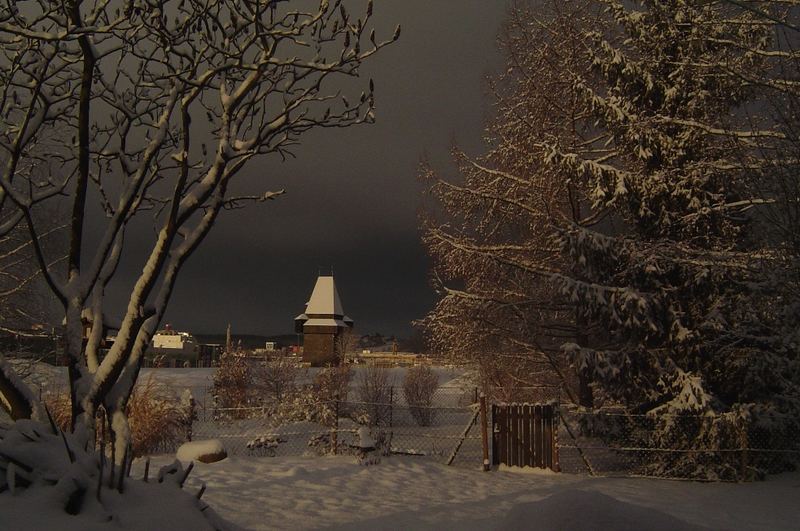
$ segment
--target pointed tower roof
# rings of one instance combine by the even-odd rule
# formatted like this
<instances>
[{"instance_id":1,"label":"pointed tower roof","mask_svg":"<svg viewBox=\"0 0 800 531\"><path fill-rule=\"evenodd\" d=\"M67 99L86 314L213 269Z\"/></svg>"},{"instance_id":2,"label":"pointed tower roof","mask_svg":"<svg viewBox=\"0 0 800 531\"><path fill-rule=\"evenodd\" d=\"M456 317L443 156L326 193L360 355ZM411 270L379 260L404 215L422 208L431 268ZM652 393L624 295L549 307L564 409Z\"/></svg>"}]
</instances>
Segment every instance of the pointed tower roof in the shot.
<instances>
[{"instance_id":1,"label":"pointed tower roof","mask_svg":"<svg viewBox=\"0 0 800 531\"><path fill-rule=\"evenodd\" d=\"M303 326L348 327L353 327L353 321L345 315L339 294L332 275L319 275L309 300L306 304L306 311L294 319L299 333Z\"/></svg>"},{"instance_id":2,"label":"pointed tower roof","mask_svg":"<svg viewBox=\"0 0 800 531\"><path fill-rule=\"evenodd\" d=\"M340 319L344 316L344 313L339 294L336 288L333 276L319 276L317 280L310 299L307 304L305 313L310 316L335 316Z\"/></svg>"}]
</instances>

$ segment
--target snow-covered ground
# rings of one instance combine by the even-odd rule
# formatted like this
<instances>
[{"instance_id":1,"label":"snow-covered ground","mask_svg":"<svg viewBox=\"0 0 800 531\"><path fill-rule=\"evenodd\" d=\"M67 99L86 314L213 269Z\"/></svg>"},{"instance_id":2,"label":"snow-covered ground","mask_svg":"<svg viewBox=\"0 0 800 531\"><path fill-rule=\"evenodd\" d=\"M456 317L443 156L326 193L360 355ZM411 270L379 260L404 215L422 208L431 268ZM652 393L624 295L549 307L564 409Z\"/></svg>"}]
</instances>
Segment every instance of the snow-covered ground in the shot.
<instances>
[{"instance_id":1,"label":"snow-covered ground","mask_svg":"<svg viewBox=\"0 0 800 531\"><path fill-rule=\"evenodd\" d=\"M354 456L320 457L299 457L277 452L277 457L232 456L215 464L196 463L187 487L193 493L204 483L208 485L203 497L222 518L246 529L573 529L646 529L650 530L711 529L799 529L800 472L771 477L767 481L744 484L701 483L625 478L595 478L579 475L506 470L484 473L478 470L444 466L438 460L394 455L373 466L358 465ZM213 378L213 369L158 369L142 372L145 380L149 372L179 394L184 388L207 389ZM40 381L46 386L64 377L60 368L43 368ZM461 373L443 370L439 382L457 390ZM172 462L173 456L154 457L154 467ZM446 427L460 433L464 422L446 423ZM143 461L134 463L134 477L141 477ZM133 522L138 512L122 515ZM278 434L288 440L290 436L280 430ZM467 465L474 468L477 458Z\"/></svg>"},{"instance_id":2,"label":"snow-covered ground","mask_svg":"<svg viewBox=\"0 0 800 531\"><path fill-rule=\"evenodd\" d=\"M140 386L151 377L158 383L174 391L178 397L184 389L189 389L201 407L207 399L206 394L212 388L216 368L142 368L137 382ZM31 366L25 364L25 380L37 394L53 390L66 389L67 383L67 367L58 367L43 363L37 363ZM432 367L439 379L439 385L449 387L470 386L469 376L463 369L442 367ZM398 398L400 394L399 389L408 369L404 367L388 368L388 380L398 388ZM321 368L309 368L303 370L300 382L310 383ZM361 373L366 370L366 366L352 365L353 374L351 386L355 387L359 381Z\"/></svg>"},{"instance_id":3,"label":"snow-covered ground","mask_svg":"<svg viewBox=\"0 0 800 531\"><path fill-rule=\"evenodd\" d=\"M744 484L700 483L642 479L592 478L580 475L515 473L508 471L485 472L459 469L412 457L392 456L373 466L357 465L353 457L330 457L230 458L215 464L196 463L188 484L191 491L199 488L202 480L208 486L203 498L226 520L248 529L450 529L471 530L475 529L662 530L728 529L732 530L799 529L800 473L777 475L766 481ZM153 459L161 465L172 458L163 456ZM135 465L137 475L143 464L138 461Z\"/></svg>"}]
</instances>

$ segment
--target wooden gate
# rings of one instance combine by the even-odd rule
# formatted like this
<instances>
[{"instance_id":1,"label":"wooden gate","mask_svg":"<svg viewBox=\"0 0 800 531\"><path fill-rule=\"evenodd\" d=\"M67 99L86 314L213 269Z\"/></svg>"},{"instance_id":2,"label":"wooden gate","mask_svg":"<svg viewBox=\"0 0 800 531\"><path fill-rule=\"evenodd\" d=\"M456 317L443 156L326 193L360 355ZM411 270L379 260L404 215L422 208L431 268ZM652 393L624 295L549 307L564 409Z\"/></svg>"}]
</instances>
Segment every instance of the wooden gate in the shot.
<instances>
[{"instance_id":1,"label":"wooden gate","mask_svg":"<svg viewBox=\"0 0 800 531\"><path fill-rule=\"evenodd\" d=\"M523 466L546 468L559 471L557 442L558 420L557 406L534 404L508 404L506 405L492 405L492 457L494 465Z\"/></svg>"}]
</instances>

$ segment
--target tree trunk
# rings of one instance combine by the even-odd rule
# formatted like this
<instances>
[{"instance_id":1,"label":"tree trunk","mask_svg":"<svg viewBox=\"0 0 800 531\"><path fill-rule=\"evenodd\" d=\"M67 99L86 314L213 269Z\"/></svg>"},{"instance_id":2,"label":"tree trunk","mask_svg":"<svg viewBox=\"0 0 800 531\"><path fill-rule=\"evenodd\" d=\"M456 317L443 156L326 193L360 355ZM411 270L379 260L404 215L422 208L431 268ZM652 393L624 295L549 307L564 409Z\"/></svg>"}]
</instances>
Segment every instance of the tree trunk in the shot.
<instances>
[{"instance_id":1,"label":"tree trunk","mask_svg":"<svg viewBox=\"0 0 800 531\"><path fill-rule=\"evenodd\" d=\"M577 371L579 387L578 392L578 399L580 407L593 408L594 404L593 390L591 386L591 380L586 374L579 370ZM576 341L579 346L583 347L587 347L588 339L588 334L586 334L586 320L583 312L580 308L576 308Z\"/></svg>"}]
</instances>

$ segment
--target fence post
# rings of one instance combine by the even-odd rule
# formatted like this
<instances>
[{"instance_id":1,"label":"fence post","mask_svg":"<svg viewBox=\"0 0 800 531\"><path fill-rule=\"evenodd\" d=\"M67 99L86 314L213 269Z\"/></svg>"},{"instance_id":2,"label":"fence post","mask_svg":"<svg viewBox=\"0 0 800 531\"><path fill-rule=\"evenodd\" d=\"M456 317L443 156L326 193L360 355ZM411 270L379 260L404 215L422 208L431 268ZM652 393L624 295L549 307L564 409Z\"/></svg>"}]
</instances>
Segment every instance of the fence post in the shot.
<instances>
[{"instance_id":1,"label":"fence post","mask_svg":"<svg viewBox=\"0 0 800 531\"><path fill-rule=\"evenodd\" d=\"M581 447L577 439L571 429L567 421L559 408L558 412L559 418L565 429L567 433L570 437L575 445L575 447L577 450L588 471L590 476L594 476L596 475L593 467L591 463Z\"/></svg>"},{"instance_id":2,"label":"fence post","mask_svg":"<svg viewBox=\"0 0 800 531\"><path fill-rule=\"evenodd\" d=\"M739 481L742 482L747 481L748 475L748 470L749 458L748 454L749 440L746 424L743 423L743 425L739 427L740 433L739 437L741 450L740 461L740 476Z\"/></svg>"},{"instance_id":3,"label":"fence post","mask_svg":"<svg viewBox=\"0 0 800 531\"><path fill-rule=\"evenodd\" d=\"M553 470L556 472L561 472L560 463L559 450L558 435L559 427L560 405L553 405L552 416L551 422L552 426L552 452Z\"/></svg>"},{"instance_id":4,"label":"fence post","mask_svg":"<svg viewBox=\"0 0 800 531\"><path fill-rule=\"evenodd\" d=\"M482 439L483 461L483 471L490 471L490 466L488 448L488 436L487 421L486 398L485 393L480 393L480 409L481 429Z\"/></svg>"},{"instance_id":5,"label":"fence post","mask_svg":"<svg viewBox=\"0 0 800 531\"><path fill-rule=\"evenodd\" d=\"M338 452L338 437L339 415L339 397L337 392L334 399L334 427L331 436L331 441L333 454L336 455Z\"/></svg>"},{"instance_id":6,"label":"fence post","mask_svg":"<svg viewBox=\"0 0 800 531\"><path fill-rule=\"evenodd\" d=\"M196 405L194 397L190 395L190 397L187 405L188 411L184 412L186 416L187 420L187 441L191 442L193 434L193 423L196 418Z\"/></svg>"},{"instance_id":7,"label":"fence post","mask_svg":"<svg viewBox=\"0 0 800 531\"><path fill-rule=\"evenodd\" d=\"M393 427L393 392L394 386L390 386L390 390L389 411L389 428Z\"/></svg>"}]
</instances>

